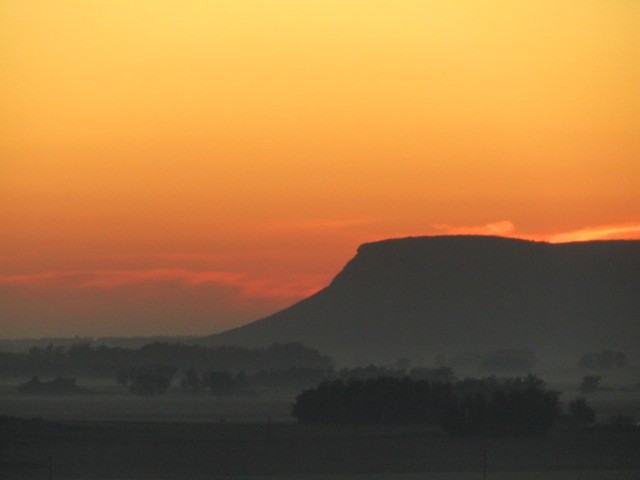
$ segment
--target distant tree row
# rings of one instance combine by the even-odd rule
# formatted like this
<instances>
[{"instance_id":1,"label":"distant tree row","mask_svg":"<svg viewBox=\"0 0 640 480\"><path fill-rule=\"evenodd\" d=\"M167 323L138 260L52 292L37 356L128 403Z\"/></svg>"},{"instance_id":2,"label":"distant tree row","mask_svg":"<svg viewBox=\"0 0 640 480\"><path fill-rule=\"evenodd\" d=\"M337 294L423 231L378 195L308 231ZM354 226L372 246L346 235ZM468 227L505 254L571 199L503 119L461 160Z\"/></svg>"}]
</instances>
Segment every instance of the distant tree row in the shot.
<instances>
[{"instance_id":1,"label":"distant tree row","mask_svg":"<svg viewBox=\"0 0 640 480\"><path fill-rule=\"evenodd\" d=\"M151 364L138 367L134 367L119 369L117 373L117 383L129 389L128 390L132 393L151 396L165 393L169 388L176 372L174 367L161 364Z\"/></svg>"},{"instance_id":2,"label":"distant tree row","mask_svg":"<svg viewBox=\"0 0 640 480\"><path fill-rule=\"evenodd\" d=\"M235 374L228 371L214 370L207 370L200 374L196 368L192 367L186 370L179 384L181 392L192 394L209 393L219 396L255 396L255 387L290 387L301 388L316 384L331 375L331 370L326 370L307 368L291 368L286 370L260 371L250 375L240 372ZM168 389L177 371L176 367L160 364L152 364L133 367L119 368L116 373L116 382L133 393L145 395L157 395L165 393Z\"/></svg>"},{"instance_id":3,"label":"distant tree row","mask_svg":"<svg viewBox=\"0 0 640 480\"><path fill-rule=\"evenodd\" d=\"M446 431L462 435L531 436L543 435L552 427L560 414L559 393L547 389L541 380L533 376L500 381L493 377L480 380L468 380L452 383L442 383L406 378L382 377L373 379L344 381L340 380L323 382L316 387L302 392L296 399L292 413L301 423L340 424L423 424L440 426Z\"/></svg>"},{"instance_id":4,"label":"distant tree row","mask_svg":"<svg viewBox=\"0 0 640 480\"><path fill-rule=\"evenodd\" d=\"M251 396L255 395L254 389L258 387L279 387L300 388L314 385L332 375L332 370L305 368L292 368L285 370L262 370L251 375L240 372L235 375L227 371L207 371L200 375L195 368L190 368L185 374L180 384L181 391L194 394L206 391L219 396Z\"/></svg>"},{"instance_id":5,"label":"distant tree row","mask_svg":"<svg viewBox=\"0 0 640 480\"><path fill-rule=\"evenodd\" d=\"M401 378L408 376L415 380L427 380L435 382L451 382L455 378L452 370L448 367L432 368L415 368L408 371L404 369L393 369L372 365L366 367L344 368L335 373L333 369L301 368L291 368L284 370L264 370L248 375L242 372L236 374L226 371L207 371L200 375L195 368L190 368L185 374L181 382L181 387L184 392L193 393L208 391L217 395L242 395L253 394L253 388L262 387L271 387L304 388L312 386L326 380L340 379L345 381L352 380L361 380L382 377L390 377Z\"/></svg>"},{"instance_id":6,"label":"distant tree row","mask_svg":"<svg viewBox=\"0 0 640 480\"><path fill-rule=\"evenodd\" d=\"M568 411L570 420L575 424L588 425L594 423L596 418L595 416L595 412L592 408L588 406L585 399L580 396L572 401L568 405Z\"/></svg>"},{"instance_id":7,"label":"distant tree row","mask_svg":"<svg viewBox=\"0 0 640 480\"><path fill-rule=\"evenodd\" d=\"M381 377L389 377L400 378L409 377L414 380L427 380L433 382L453 382L455 378L453 370L448 367L438 367L434 368L422 367L413 368L409 369L407 365L405 368L390 368L374 365L370 365L365 367L343 368L337 372L336 378L344 381L355 380L363 380Z\"/></svg>"},{"instance_id":8,"label":"distant tree row","mask_svg":"<svg viewBox=\"0 0 640 480\"><path fill-rule=\"evenodd\" d=\"M235 375L225 371L209 371L200 376L195 369L191 368L185 374L180 384L181 390L185 393L196 394L207 391L217 396L252 396L255 394L252 389L249 380L245 374L241 372Z\"/></svg>"},{"instance_id":9,"label":"distant tree row","mask_svg":"<svg viewBox=\"0 0 640 480\"><path fill-rule=\"evenodd\" d=\"M73 395L91 393L88 389L79 387L76 383L76 378L68 378L58 377L50 381L41 381L38 376L33 376L30 380L18 386L18 391L23 394L32 395Z\"/></svg>"},{"instance_id":10,"label":"distant tree row","mask_svg":"<svg viewBox=\"0 0 640 480\"><path fill-rule=\"evenodd\" d=\"M336 373L332 369L306 368L291 368L283 370L261 370L253 374L235 373L225 370L208 370L200 371L193 367L187 368L180 382L181 391L188 394L210 393L220 396L254 396L256 388L265 387L306 388L317 384L321 381L339 379L346 381L385 377L403 378L407 376L407 371L403 369L391 369L371 365L366 367L344 368ZM116 375L116 382L134 393L154 395L164 393L168 388L177 368L160 364L133 367L118 368ZM455 379L452 369L445 367L437 368L416 368L409 370L408 376L415 380L427 380L433 382L451 382ZM157 384L166 384L164 388L150 386ZM160 378L169 378L161 382Z\"/></svg>"},{"instance_id":11,"label":"distant tree row","mask_svg":"<svg viewBox=\"0 0 640 480\"><path fill-rule=\"evenodd\" d=\"M45 347L33 347L28 352L18 353L0 352L0 374L11 375L64 375L111 376L116 369L137 365L168 364L183 370L191 367L239 372L255 373L261 370L285 370L293 367L327 369L334 365L331 358L299 343L275 344L269 347L252 349L236 346L209 347L176 343L155 342L135 349L117 347L93 346L89 343L78 344L67 347L49 345Z\"/></svg>"}]
</instances>

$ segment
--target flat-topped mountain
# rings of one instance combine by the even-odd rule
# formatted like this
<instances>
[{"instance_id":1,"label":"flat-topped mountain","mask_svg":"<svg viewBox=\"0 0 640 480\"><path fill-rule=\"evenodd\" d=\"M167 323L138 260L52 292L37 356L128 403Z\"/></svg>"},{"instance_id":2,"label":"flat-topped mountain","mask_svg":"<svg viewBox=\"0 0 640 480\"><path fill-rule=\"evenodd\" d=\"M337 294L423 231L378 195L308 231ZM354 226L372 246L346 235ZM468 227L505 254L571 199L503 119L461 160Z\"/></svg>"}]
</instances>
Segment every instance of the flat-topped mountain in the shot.
<instances>
[{"instance_id":1,"label":"flat-topped mountain","mask_svg":"<svg viewBox=\"0 0 640 480\"><path fill-rule=\"evenodd\" d=\"M557 244L484 236L435 236L387 240L362 245L355 256L326 288L290 307L253 323L206 338L209 343L257 346L280 342L300 341L345 362L391 361L400 357L421 361L433 360L435 355L507 347L529 347L540 355L575 360L576 356L590 350L611 347L637 354L640 344L640 241L603 241Z\"/></svg>"}]
</instances>

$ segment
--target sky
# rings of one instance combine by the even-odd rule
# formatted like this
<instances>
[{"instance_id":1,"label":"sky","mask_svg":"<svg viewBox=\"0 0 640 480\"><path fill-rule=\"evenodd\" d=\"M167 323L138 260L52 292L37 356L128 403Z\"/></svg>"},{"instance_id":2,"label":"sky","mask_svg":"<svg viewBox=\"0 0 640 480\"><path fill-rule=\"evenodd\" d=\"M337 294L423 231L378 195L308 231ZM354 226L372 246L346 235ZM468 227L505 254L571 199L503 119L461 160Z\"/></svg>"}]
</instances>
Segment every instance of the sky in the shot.
<instances>
[{"instance_id":1,"label":"sky","mask_svg":"<svg viewBox=\"0 0 640 480\"><path fill-rule=\"evenodd\" d=\"M327 285L364 242L396 237L443 234L492 234L555 242L640 237L640 3L636 0L337 0L333 1L97 0L0 0L0 338L73 336L203 335L246 323L290 305Z\"/></svg>"}]
</instances>

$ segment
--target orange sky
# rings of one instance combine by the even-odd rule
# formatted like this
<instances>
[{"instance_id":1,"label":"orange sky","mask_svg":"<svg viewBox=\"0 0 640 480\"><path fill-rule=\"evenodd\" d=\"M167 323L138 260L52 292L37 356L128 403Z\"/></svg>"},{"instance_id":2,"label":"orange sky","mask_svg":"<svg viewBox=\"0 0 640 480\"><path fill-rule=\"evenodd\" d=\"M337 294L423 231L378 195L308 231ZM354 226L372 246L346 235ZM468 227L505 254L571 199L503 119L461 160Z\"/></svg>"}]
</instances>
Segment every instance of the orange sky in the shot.
<instances>
[{"instance_id":1,"label":"orange sky","mask_svg":"<svg viewBox=\"0 0 640 480\"><path fill-rule=\"evenodd\" d=\"M0 0L0 336L206 334L251 320L286 305L325 285L364 241L397 236L451 233L489 233L555 241L640 237L640 2L635 0L371 1L132 1Z\"/></svg>"}]
</instances>

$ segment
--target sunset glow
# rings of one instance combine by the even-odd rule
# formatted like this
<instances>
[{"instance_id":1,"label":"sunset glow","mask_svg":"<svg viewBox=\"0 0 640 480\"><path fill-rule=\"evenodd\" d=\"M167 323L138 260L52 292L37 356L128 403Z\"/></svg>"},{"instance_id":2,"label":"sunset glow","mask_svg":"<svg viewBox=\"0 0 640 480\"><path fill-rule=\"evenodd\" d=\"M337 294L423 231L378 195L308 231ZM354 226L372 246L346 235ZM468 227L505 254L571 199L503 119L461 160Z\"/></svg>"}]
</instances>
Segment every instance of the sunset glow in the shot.
<instances>
[{"instance_id":1,"label":"sunset glow","mask_svg":"<svg viewBox=\"0 0 640 480\"><path fill-rule=\"evenodd\" d=\"M207 334L247 322L282 308L324 287L364 242L393 237L451 234L488 234L555 242L640 238L640 2L635 0L339 1L158 1L3 0L0 9L0 337L103 335Z\"/></svg>"}]
</instances>

